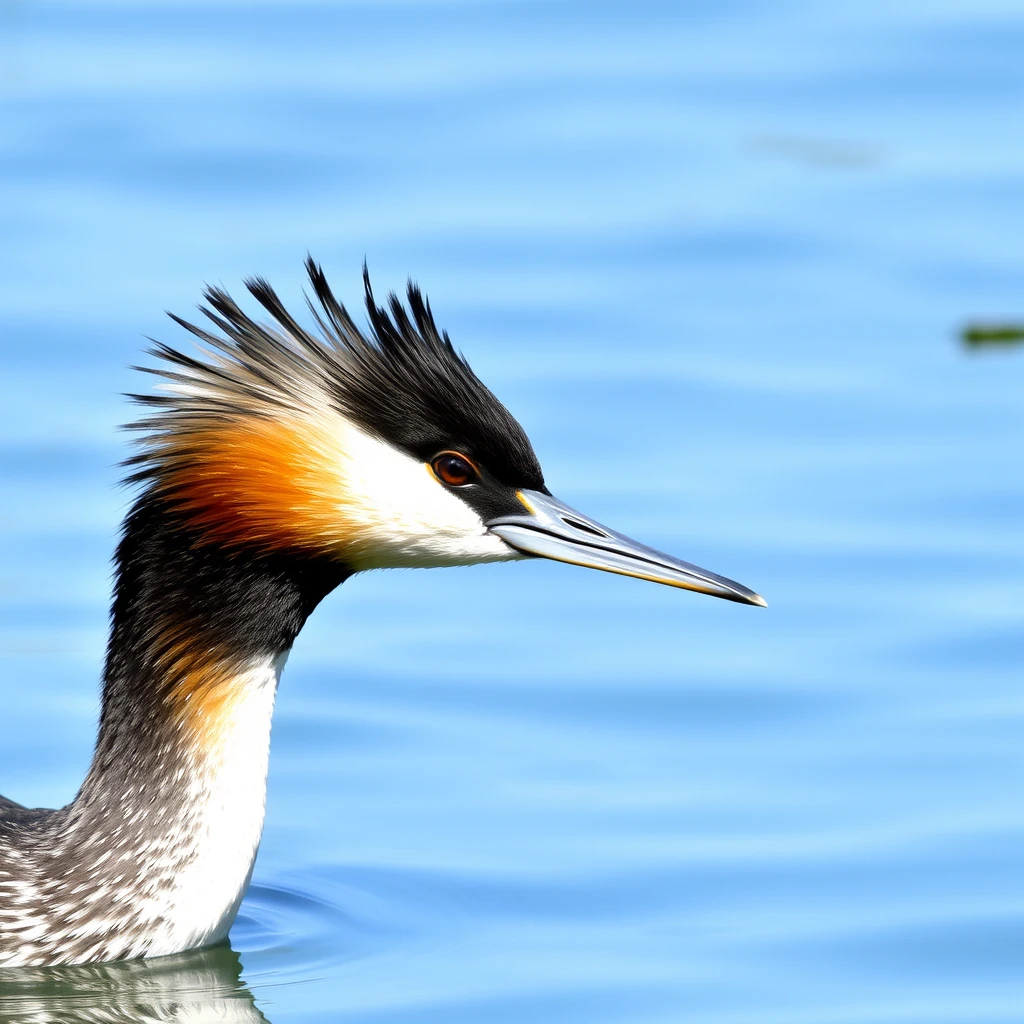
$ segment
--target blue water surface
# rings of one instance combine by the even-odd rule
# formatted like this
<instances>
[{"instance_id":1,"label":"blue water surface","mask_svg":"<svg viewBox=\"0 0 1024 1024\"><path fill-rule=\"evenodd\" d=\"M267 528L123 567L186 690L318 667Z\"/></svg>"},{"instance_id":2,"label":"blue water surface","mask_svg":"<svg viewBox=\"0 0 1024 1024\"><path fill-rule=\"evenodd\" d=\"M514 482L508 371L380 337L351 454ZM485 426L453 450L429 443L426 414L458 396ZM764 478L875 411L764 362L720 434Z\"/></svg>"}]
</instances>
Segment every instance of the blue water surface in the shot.
<instances>
[{"instance_id":1,"label":"blue water surface","mask_svg":"<svg viewBox=\"0 0 1024 1024\"><path fill-rule=\"evenodd\" d=\"M966 322L1024 319L1024 9L1009 0L868 3L448 2L4 0L0 23L0 791L26 804L60 805L72 797L91 757L115 532L131 496L116 486L130 411L119 393L147 386L132 370L147 336L182 343L164 308L188 315L206 280L240 293L245 275L263 273L298 307L306 251L323 263L341 297L357 306L364 256L381 293L415 276L455 341L531 433L553 492L611 526L759 589L767 612L550 562L372 575L350 581L322 605L296 644L278 697L264 844L230 948L108 969L29 974L0 988L0 1018L13 1021L692 1022L696 1024L926 1024L1024 1021L1024 349L967 350L957 338Z\"/></svg>"}]
</instances>

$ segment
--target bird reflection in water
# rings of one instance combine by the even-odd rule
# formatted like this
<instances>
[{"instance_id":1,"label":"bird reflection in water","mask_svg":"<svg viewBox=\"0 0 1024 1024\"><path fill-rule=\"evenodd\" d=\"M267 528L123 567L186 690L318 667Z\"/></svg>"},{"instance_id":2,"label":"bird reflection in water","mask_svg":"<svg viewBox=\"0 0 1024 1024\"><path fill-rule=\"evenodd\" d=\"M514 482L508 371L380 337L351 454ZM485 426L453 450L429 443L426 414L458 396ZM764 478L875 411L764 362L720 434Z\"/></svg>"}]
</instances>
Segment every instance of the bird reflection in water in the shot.
<instances>
[{"instance_id":1,"label":"bird reflection in water","mask_svg":"<svg viewBox=\"0 0 1024 1024\"><path fill-rule=\"evenodd\" d=\"M220 1024L270 1024L255 1004L253 995L241 979L242 966L238 953L225 943L209 948L149 960L141 959L92 965L0 970L0 1024L187 1024L216 1021Z\"/></svg>"}]
</instances>

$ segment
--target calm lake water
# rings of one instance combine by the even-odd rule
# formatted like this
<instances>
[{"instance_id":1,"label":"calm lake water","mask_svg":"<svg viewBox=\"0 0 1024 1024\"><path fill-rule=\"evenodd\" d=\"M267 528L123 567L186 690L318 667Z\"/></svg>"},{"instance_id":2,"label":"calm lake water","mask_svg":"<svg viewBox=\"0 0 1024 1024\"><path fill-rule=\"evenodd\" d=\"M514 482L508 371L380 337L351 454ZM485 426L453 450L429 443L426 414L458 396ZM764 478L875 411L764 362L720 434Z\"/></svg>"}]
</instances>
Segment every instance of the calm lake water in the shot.
<instances>
[{"instance_id":1,"label":"calm lake water","mask_svg":"<svg viewBox=\"0 0 1024 1024\"><path fill-rule=\"evenodd\" d=\"M33 2L5 0L0 10L0 791L24 803L58 806L73 796L92 752L113 540L130 495L116 487L129 409L119 393L146 386L130 369L148 337L184 341L162 309L188 314L206 280L240 293L243 276L262 272L297 306L306 250L323 262L340 296L357 305L364 255L380 292L416 277L454 340L530 431L553 492L601 521L760 590L767 612L563 565L534 563L355 578L324 603L296 645L278 696L264 844L230 948L108 968L7 974L0 982L2 1021L729 1022L1021 1022L1024 1014L1024 349L965 350L957 336L966 322L1024 319L1024 14L1018 2L648 3Z\"/></svg>"}]
</instances>

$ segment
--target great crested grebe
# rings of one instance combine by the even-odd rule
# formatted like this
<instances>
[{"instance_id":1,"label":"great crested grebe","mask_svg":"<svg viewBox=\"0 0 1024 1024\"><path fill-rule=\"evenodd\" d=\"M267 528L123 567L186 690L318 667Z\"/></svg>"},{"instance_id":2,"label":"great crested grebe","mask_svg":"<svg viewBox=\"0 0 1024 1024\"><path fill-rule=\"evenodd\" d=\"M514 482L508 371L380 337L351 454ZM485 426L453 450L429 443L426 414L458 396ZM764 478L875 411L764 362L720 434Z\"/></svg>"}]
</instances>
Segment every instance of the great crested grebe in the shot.
<instances>
[{"instance_id":1,"label":"great crested grebe","mask_svg":"<svg viewBox=\"0 0 1024 1024\"><path fill-rule=\"evenodd\" d=\"M680 587L743 603L764 605L762 598L739 584L636 543L558 501L548 490L532 447L521 427L437 329L428 302L410 282L407 310L393 293L386 309L377 305L363 268L370 333L364 335L332 293L319 266L306 262L316 302L306 299L320 333L301 328L262 278L246 283L274 323L253 321L222 289L207 288L203 312L219 334L173 318L206 346L195 357L157 343L163 393L134 397L153 412L134 426L142 431L129 480L142 488L125 520L115 558L115 583L98 737L89 773L73 802L59 810L29 809L0 797L0 966L74 964L163 955L209 944L226 937L250 877L263 825L270 728L277 683L293 640L321 599L355 572L376 568L452 566L539 556Z\"/></svg>"}]
</instances>

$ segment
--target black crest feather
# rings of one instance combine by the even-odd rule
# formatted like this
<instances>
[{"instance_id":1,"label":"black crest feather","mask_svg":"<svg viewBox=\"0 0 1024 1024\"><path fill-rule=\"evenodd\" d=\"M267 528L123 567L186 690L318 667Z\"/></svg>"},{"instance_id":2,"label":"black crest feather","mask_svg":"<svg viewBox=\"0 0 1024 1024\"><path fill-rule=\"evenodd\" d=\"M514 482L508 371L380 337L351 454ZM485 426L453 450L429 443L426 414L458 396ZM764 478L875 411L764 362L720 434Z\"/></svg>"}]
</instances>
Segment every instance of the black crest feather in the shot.
<instances>
[{"instance_id":1,"label":"black crest feather","mask_svg":"<svg viewBox=\"0 0 1024 1024\"><path fill-rule=\"evenodd\" d=\"M339 411L365 429L417 459L426 460L443 449L457 449L474 459L498 480L513 487L544 488L542 471L523 428L478 377L435 322L429 303L416 285L409 281L405 306L393 292L384 307L376 303L365 263L363 277L370 332L363 332L333 293L320 266L307 257L306 267L313 293L306 300L318 331L312 334L294 319L265 278L246 279L246 287L273 319L273 323L256 322L220 287L207 287L200 310L216 330L205 329L171 314L173 320L200 340L208 351L196 357L158 342L152 351L164 364L150 370L172 386L170 394L132 396L157 413L133 426L149 432L133 462L141 467L133 479L145 479L158 471L151 461L161 438L173 432L187 433L193 423L242 414L273 414L273 409L300 409L312 395L325 396Z\"/></svg>"}]
</instances>

